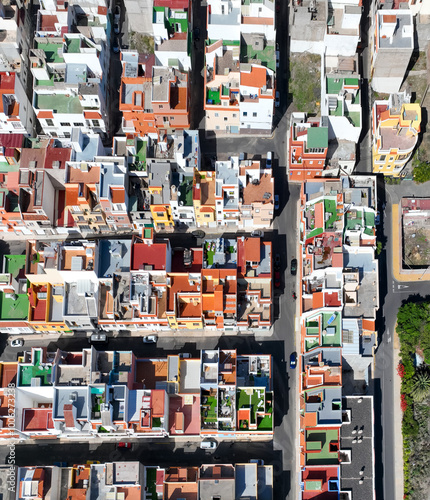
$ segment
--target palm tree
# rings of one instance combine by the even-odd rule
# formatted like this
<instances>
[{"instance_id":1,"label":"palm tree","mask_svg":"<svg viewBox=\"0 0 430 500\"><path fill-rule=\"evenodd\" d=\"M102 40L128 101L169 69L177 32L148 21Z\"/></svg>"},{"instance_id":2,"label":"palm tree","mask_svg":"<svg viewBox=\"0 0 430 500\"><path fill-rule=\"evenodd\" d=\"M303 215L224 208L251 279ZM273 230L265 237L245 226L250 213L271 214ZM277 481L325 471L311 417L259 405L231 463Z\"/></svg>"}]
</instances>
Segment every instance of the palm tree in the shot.
<instances>
[{"instance_id":1,"label":"palm tree","mask_svg":"<svg viewBox=\"0 0 430 500\"><path fill-rule=\"evenodd\" d=\"M415 402L422 402L427 398L430 393L430 368L426 365L420 365L417 369L412 379L412 388L410 394Z\"/></svg>"}]
</instances>

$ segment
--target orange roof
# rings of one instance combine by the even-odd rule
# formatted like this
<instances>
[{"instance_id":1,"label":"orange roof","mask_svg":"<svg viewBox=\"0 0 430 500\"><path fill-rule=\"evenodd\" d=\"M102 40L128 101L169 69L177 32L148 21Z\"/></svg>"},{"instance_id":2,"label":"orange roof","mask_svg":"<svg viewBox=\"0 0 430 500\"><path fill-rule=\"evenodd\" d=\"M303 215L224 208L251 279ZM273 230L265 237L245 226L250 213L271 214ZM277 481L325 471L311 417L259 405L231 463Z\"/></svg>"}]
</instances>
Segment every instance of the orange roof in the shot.
<instances>
[{"instance_id":1,"label":"orange roof","mask_svg":"<svg viewBox=\"0 0 430 500\"><path fill-rule=\"evenodd\" d=\"M38 119L44 119L48 118L52 119L54 118L53 113L54 112L47 110L49 111L40 111L37 116Z\"/></svg>"},{"instance_id":2,"label":"orange roof","mask_svg":"<svg viewBox=\"0 0 430 500\"><path fill-rule=\"evenodd\" d=\"M245 260L249 262L260 262L260 238L258 237L248 237L245 241Z\"/></svg>"},{"instance_id":3,"label":"orange roof","mask_svg":"<svg viewBox=\"0 0 430 500\"><path fill-rule=\"evenodd\" d=\"M117 204L126 202L125 201L125 191L124 187L120 186L111 186L110 188L111 192L111 196L112 202Z\"/></svg>"},{"instance_id":4,"label":"orange roof","mask_svg":"<svg viewBox=\"0 0 430 500\"><path fill-rule=\"evenodd\" d=\"M223 286L221 285L219 285L215 291L215 311L221 312L222 310L223 312L223 296L224 298L223 290Z\"/></svg>"},{"instance_id":5,"label":"orange roof","mask_svg":"<svg viewBox=\"0 0 430 500\"><path fill-rule=\"evenodd\" d=\"M84 115L85 119L101 119L102 117L100 113L99 112L91 111L84 111Z\"/></svg>"},{"instance_id":6,"label":"orange roof","mask_svg":"<svg viewBox=\"0 0 430 500\"><path fill-rule=\"evenodd\" d=\"M315 204L315 227L318 228L324 228L324 206L322 202Z\"/></svg>"},{"instance_id":7,"label":"orange roof","mask_svg":"<svg viewBox=\"0 0 430 500\"><path fill-rule=\"evenodd\" d=\"M260 67L252 66L251 71L247 72L241 71L241 79L240 83L245 86L261 88L266 85L266 68Z\"/></svg>"},{"instance_id":8,"label":"orange roof","mask_svg":"<svg viewBox=\"0 0 430 500\"><path fill-rule=\"evenodd\" d=\"M164 415L164 408L165 398L164 400L165 391L163 390L152 390L151 393L151 398L152 416L155 417L163 417Z\"/></svg>"},{"instance_id":9,"label":"orange roof","mask_svg":"<svg viewBox=\"0 0 430 500\"><path fill-rule=\"evenodd\" d=\"M315 309L322 308L324 305L324 293L322 292L317 292L313 294L313 309Z\"/></svg>"},{"instance_id":10,"label":"orange roof","mask_svg":"<svg viewBox=\"0 0 430 500\"><path fill-rule=\"evenodd\" d=\"M175 429L178 430L184 430L184 414L181 412L176 412L175 415Z\"/></svg>"},{"instance_id":11,"label":"orange roof","mask_svg":"<svg viewBox=\"0 0 430 500\"><path fill-rule=\"evenodd\" d=\"M203 294L202 299L202 307L203 311L213 311L215 310L214 301L214 295L212 294Z\"/></svg>"},{"instance_id":12,"label":"orange roof","mask_svg":"<svg viewBox=\"0 0 430 500\"><path fill-rule=\"evenodd\" d=\"M373 320L367 319L363 319L362 322L362 328L365 330L375 331L375 321Z\"/></svg>"},{"instance_id":13,"label":"orange roof","mask_svg":"<svg viewBox=\"0 0 430 500\"><path fill-rule=\"evenodd\" d=\"M307 427L313 427L317 425L317 413L315 412L311 412L313 413L305 413L304 418L304 426Z\"/></svg>"}]
</instances>

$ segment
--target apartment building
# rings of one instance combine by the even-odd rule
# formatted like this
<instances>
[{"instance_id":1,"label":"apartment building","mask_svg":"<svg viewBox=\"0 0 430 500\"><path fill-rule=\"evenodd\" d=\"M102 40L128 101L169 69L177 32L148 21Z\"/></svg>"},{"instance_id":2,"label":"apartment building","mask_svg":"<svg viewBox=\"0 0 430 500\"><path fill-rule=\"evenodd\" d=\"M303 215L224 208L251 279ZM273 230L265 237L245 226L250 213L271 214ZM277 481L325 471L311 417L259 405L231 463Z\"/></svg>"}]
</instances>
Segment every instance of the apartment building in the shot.
<instances>
[{"instance_id":1,"label":"apartment building","mask_svg":"<svg viewBox=\"0 0 430 500\"><path fill-rule=\"evenodd\" d=\"M239 157L233 157L227 161L217 161L215 164L215 192L216 214L217 226L238 227L240 217L239 204Z\"/></svg>"},{"instance_id":2,"label":"apartment building","mask_svg":"<svg viewBox=\"0 0 430 500\"><path fill-rule=\"evenodd\" d=\"M407 9L395 10L385 9L375 11L372 28L374 34L370 38L371 43L370 47L371 59L371 84L374 92L391 93L399 92L402 83L414 48L414 35L413 12Z\"/></svg>"},{"instance_id":3,"label":"apartment building","mask_svg":"<svg viewBox=\"0 0 430 500\"><path fill-rule=\"evenodd\" d=\"M308 118L305 113L293 113L289 134L289 157L288 162L289 180L303 182L313 178L323 176L326 160L328 148L328 120L326 117L316 118Z\"/></svg>"},{"instance_id":4,"label":"apartment building","mask_svg":"<svg viewBox=\"0 0 430 500\"><path fill-rule=\"evenodd\" d=\"M421 122L421 108L419 103L411 103L411 96L405 92L391 95L388 100L375 100L372 111L372 131L373 142L372 146L373 160L373 172L399 178L404 167L411 157L419 138Z\"/></svg>"},{"instance_id":5,"label":"apartment building","mask_svg":"<svg viewBox=\"0 0 430 500\"><path fill-rule=\"evenodd\" d=\"M2 102L2 106L0 110L0 134L9 134L32 135L35 122L34 114L26 94L17 73L8 71L6 72L0 72L0 94Z\"/></svg>"}]
</instances>

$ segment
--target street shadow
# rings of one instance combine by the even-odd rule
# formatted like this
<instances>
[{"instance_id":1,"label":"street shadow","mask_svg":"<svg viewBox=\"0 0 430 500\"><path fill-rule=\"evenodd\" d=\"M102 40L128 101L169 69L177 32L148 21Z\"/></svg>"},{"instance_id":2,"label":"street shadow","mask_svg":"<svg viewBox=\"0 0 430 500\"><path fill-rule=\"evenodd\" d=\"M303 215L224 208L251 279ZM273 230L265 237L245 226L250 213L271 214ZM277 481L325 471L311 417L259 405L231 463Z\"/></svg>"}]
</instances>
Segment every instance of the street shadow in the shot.
<instances>
[{"instance_id":1,"label":"street shadow","mask_svg":"<svg viewBox=\"0 0 430 500\"><path fill-rule=\"evenodd\" d=\"M379 378L374 380L374 401L373 399L374 406L374 448L375 470L375 477L381 479L374 482L375 486L375 490L376 498L382 500L384 499L383 479L384 475L383 454L383 438L382 415L382 398L381 381Z\"/></svg>"}]
</instances>

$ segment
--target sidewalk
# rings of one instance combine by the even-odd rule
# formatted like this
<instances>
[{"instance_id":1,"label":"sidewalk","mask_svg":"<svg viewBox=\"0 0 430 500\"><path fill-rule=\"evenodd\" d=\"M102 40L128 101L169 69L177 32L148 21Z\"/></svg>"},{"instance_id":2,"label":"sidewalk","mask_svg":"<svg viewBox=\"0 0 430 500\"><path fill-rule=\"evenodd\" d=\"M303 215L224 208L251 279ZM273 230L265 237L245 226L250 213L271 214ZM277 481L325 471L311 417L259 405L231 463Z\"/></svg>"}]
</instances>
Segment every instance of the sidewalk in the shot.
<instances>
[{"instance_id":1,"label":"sidewalk","mask_svg":"<svg viewBox=\"0 0 430 500\"><path fill-rule=\"evenodd\" d=\"M401 379L397 373L397 367L400 360L400 346L398 336L396 330L394 330L393 341L393 385L394 399L393 403L394 419L394 436L402 436L402 420L403 416L400 405ZM402 500L403 498L404 487L403 464L403 439L396 439L395 440L394 452L395 488L395 500Z\"/></svg>"},{"instance_id":2,"label":"sidewalk","mask_svg":"<svg viewBox=\"0 0 430 500\"><path fill-rule=\"evenodd\" d=\"M403 245L400 228L401 226L401 212L399 209L399 204L392 204L392 241L387 243L391 245L393 253L392 260L392 269L393 275L396 280L401 282L422 281L430 281L430 272L428 273L428 277L424 278L428 268L423 271L425 272L413 270L406 270L402 268L402 259Z\"/></svg>"}]
</instances>

